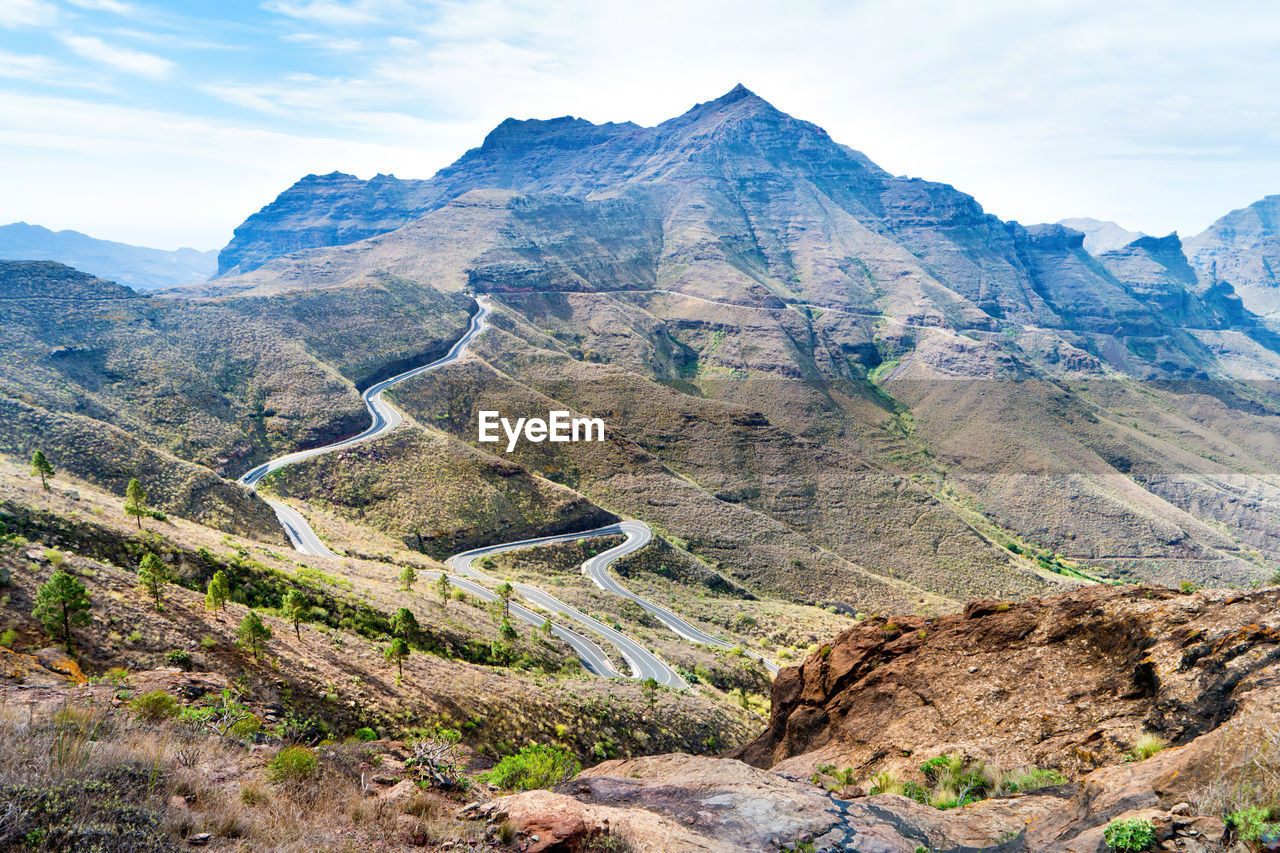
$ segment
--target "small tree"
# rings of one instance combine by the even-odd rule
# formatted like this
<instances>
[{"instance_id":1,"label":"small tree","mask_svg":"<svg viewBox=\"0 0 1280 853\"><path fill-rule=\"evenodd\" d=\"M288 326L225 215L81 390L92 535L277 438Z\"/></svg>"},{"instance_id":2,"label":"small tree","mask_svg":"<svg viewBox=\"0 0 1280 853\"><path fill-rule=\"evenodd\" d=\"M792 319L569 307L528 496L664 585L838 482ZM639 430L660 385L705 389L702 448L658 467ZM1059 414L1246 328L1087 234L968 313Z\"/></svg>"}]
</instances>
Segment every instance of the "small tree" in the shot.
<instances>
[{"instance_id":1,"label":"small tree","mask_svg":"<svg viewBox=\"0 0 1280 853\"><path fill-rule=\"evenodd\" d=\"M451 596L451 589L452 585L447 572L442 572L436 583L436 588L441 598L443 604L447 604Z\"/></svg>"},{"instance_id":2,"label":"small tree","mask_svg":"<svg viewBox=\"0 0 1280 853\"><path fill-rule=\"evenodd\" d=\"M499 630L500 637L507 642L514 642L518 637L518 633L510 621L504 618Z\"/></svg>"},{"instance_id":3,"label":"small tree","mask_svg":"<svg viewBox=\"0 0 1280 853\"><path fill-rule=\"evenodd\" d=\"M155 600L156 610L163 609L162 596L165 586L172 582L173 576L168 566L158 557L152 553L147 553L142 558L138 572L139 583Z\"/></svg>"},{"instance_id":4,"label":"small tree","mask_svg":"<svg viewBox=\"0 0 1280 853\"><path fill-rule=\"evenodd\" d=\"M300 623L308 611L308 605L303 595L298 590L290 589L284 596L282 602L282 610L285 618L292 622L296 636L300 641Z\"/></svg>"},{"instance_id":5,"label":"small tree","mask_svg":"<svg viewBox=\"0 0 1280 853\"><path fill-rule=\"evenodd\" d=\"M651 709L656 705L657 699L657 692L660 686L656 679L649 677L642 682L642 691Z\"/></svg>"},{"instance_id":6,"label":"small tree","mask_svg":"<svg viewBox=\"0 0 1280 853\"><path fill-rule=\"evenodd\" d=\"M32 460L32 469L31 474L40 476L42 485L45 490L49 489L46 479L53 476L55 472L42 450L38 449L33 453Z\"/></svg>"},{"instance_id":7,"label":"small tree","mask_svg":"<svg viewBox=\"0 0 1280 853\"><path fill-rule=\"evenodd\" d=\"M413 566L407 565L400 571L399 580L402 586L402 590L407 592L412 590L413 585L417 579L417 574Z\"/></svg>"},{"instance_id":8,"label":"small tree","mask_svg":"<svg viewBox=\"0 0 1280 853\"><path fill-rule=\"evenodd\" d=\"M553 624L549 618L546 618L540 627L542 634L546 637L551 637L553 634Z\"/></svg>"},{"instance_id":9,"label":"small tree","mask_svg":"<svg viewBox=\"0 0 1280 853\"><path fill-rule=\"evenodd\" d=\"M127 486L124 510L127 514L135 516L140 530L142 529L141 518L148 513L146 505L146 494L138 478L131 478Z\"/></svg>"},{"instance_id":10,"label":"small tree","mask_svg":"<svg viewBox=\"0 0 1280 853\"><path fill-rule=\"evenodd\" d=\"M504 581L497 587L496 592L502 602L504 620L509 619L510 602L515 593L513 585L509 581Z\"/></svg>"},{"instance_id":11,"label":"small tree","mask_svg":"<svg viewBox=\"0 0 1280 853\"><path fill-rule=\"evenodd\" d=\"M255 658L260 656L263 643L273 635L270 628L265 625L257 613L251 610L243 619L237 631L237 637L242 646L247 648Z\"/></svg>"},{"instance_id":12,"label":"small tree","mask_svg":"<svg viewBox=\"0 0 1280 853\"><path fill-rule=\"evenodd\" d=\"M391 640L383 654L387 662L396 664L398 668L398 682L403 676L403 662L411 653L411 649L404 639L396 637Z\"/></svg>"},{"instance_id":13,"label":"small tree","mask_svg":"<svg viewBox=\"0 0 1280 853\"><path fill-rule=\"evenodd\" d=\"M218 569L208 583L205 606L207 610L224 610L230 593L229 582L224 571Z\"/></svg>"},{"instance_id":14,"label":"small tree","mask_svg":"<svg viewBox=\"0 0 1280 853\"><path fill-rule=\"evenodd\" d=\"M39 587L36 594L33 615L43 623L50 634L63 642L69 655L72 651L71 628L86 625L90 622L90 604L86 588L81 581L62 570L56 570L46 582Z\"/></svg>"},{"instance_id":15,"label":"small tree","mask_svg":"<svg viewBox=\"0 0 1280 853\"><path fill-rule=\"evenodd\" d=\"M420 632L420 627L413 612L407 608L402 607L398 609L391 619L392 634L402 639L409 643L413 642Z\"/></svg>"}]
</instances>

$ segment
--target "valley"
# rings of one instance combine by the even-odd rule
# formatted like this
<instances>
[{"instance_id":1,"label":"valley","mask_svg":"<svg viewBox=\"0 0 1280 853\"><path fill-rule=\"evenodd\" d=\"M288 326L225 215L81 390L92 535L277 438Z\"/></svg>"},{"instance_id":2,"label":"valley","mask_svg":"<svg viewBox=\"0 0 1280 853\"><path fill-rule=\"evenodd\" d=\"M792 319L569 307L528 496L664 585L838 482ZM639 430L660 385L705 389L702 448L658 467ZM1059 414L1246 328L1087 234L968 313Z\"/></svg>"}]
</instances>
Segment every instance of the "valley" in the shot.
<instances>
[{"instance_id":1,"label":"valley","mask_svg":"<svg viewBox=\"0 0 1280 853\"><path fill-rule=\"evenodd\" d=\"M1280 560L1280 330L1273 308L1274 196L1232 213L1195 238L1151 237L1089 218L1033 226L1000 219L948 184L892 175L858 152L740 86L651 127L568 118L505 122L430 180L308 174L238 226L211 279L144 292L47 259L0 260L0 663L0 728L15 736L0 757L0 785L22 766L21 738L97 737L98 713L113 746L82 761L108 790L148 753L165 778L129 795L156 815L146 838L223 849L655 850L674 837L687 850L1096 850L1111 820L1153 821L1168 849L1203 852L1246 840L1231 814L1274 803L1275 588ZM313 835L294 817L289 841L272 838L265 803L325 811ZM287 785L268 762L297 747L322 766ZM149 741L142 697L161 691L154 725L165 743ZM236 734L205 725L220 714L257 722ZM65 776L51 746L39 785ZM542 763L546 772L526 784L502 780ZM1258 795L1224 787L1247 775Z\"/></svg>"}]
</instances>

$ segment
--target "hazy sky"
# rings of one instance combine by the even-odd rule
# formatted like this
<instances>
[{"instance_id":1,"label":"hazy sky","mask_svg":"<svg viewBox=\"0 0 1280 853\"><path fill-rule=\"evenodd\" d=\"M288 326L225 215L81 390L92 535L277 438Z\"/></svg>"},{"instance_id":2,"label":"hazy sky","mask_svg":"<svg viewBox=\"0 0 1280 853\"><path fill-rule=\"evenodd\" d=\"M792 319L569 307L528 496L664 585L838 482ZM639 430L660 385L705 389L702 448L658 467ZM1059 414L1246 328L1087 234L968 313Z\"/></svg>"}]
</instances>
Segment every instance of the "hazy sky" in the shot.
<instances>
[{"instance_id":1,"label":"hazy sky","mask_svg":"<svg viewBox=\"0 0 1280 853\"><path fill-rule=\"evenodd\" d=\"M439 2L417 0L188 0L0 0L0 223L21 220L146 246L220 248L238 223L306 172L393 173L401 177L430 177L506 117L580 116L596 121L658 122L743 83L784 111L820 124L894 173L944 180L975 196L991 213L1027 223L1087 214L1151 233L1195 233L1221 214L1280 190L1280 8L1270 2L1233 2L1228 12L1204 3L1071 0L1067 2L754 2L750 0L615 3L607 0Z\"/></svg>"}]
</instances>

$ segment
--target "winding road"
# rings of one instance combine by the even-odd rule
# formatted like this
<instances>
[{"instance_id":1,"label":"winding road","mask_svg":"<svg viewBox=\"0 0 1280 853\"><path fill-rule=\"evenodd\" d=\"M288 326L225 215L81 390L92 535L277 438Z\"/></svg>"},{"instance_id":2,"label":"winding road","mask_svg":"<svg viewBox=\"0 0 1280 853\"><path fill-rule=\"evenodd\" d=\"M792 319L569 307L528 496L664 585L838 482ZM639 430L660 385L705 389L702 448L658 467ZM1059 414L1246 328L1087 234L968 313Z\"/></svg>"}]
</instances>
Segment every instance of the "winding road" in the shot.
<instances>
[{"instance_id":1,"label":"winding road","mask_svg":"<svg viewBox=\"0 0 1280 853\"><path fill-rule=\"evenodd\" d=\"M633 520L586 531L525 540L484 547L449 557L446 561L454 585L490 603L499 597L476 580L495 585L499 581L474 568L473 562L486 556L534 546L614 534L626 535L626 541L586 561L581 570L603 590L634 601L686 641L727 649L732 645L698 629L671 611L632 593L607 572L612 561L646 546L653 536L647 524ZM291 464L366 442L392 431L404 421L399 411L382 397L383 392L400 382L462 360L471 341L488 327L487 318L492 310L484 297L479 297L468 329L441 359L378 382L362 394L372 424L358 435L338 442L282 456L259 465L242 476L238 481L252 489L269 473ZM535 586L518 583L512 585L526 601L590 630L618 649L630 668L632 678L653 679L663 686L681 690L690 689L681 675L635 639L574 608ZM309 555L340 558L322 542L303 516L289 505L264 497L275 513L295 549ZM604 677L623 677L597 643L566 627L552 622L552 634L572 646L588 671ZM514 601L509 612L528 624L540 627L547 618ZM750 651L772 674L778 671L776 664ZM438 572L427 572L423 575L434 580Z\"/></svg>"}]
</instances>

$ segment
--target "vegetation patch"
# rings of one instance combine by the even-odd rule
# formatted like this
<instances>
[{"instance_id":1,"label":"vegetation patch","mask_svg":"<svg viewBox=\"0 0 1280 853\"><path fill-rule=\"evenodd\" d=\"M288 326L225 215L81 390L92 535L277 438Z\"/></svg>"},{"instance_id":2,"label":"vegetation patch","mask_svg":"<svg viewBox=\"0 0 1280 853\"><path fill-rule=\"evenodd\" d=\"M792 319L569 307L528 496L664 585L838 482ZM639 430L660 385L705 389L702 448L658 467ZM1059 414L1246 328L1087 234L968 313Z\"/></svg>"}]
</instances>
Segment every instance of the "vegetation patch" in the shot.
<instances>
[{"instance_id":1,"label":"vegetation patch","mask_svg":"<svg viewBox=\"0 0 1280 853\"><path fill-rule=\"evenodd\" d=\"M560 747L537 744L531 744L520 749L518 753L503 757L495 767L485 777L487 781L507 790L528 790L551 787L577 774L581 768L580 763L570 752Z\"/></svg>"}]
</instances>

